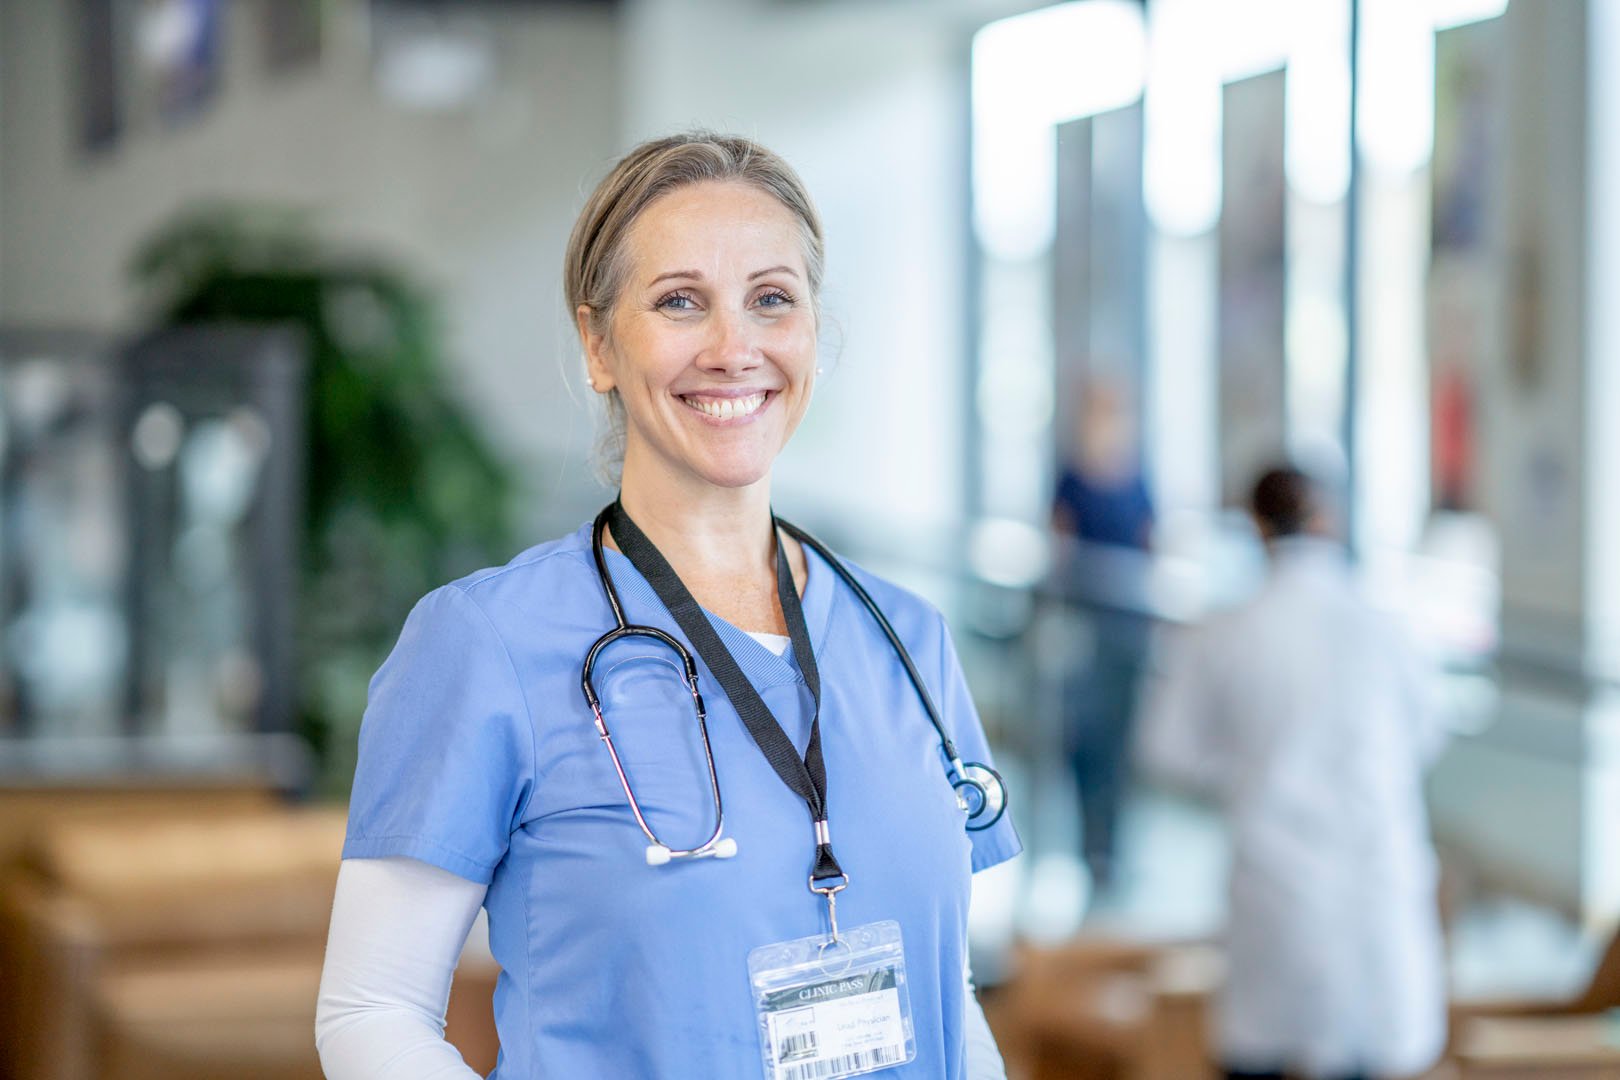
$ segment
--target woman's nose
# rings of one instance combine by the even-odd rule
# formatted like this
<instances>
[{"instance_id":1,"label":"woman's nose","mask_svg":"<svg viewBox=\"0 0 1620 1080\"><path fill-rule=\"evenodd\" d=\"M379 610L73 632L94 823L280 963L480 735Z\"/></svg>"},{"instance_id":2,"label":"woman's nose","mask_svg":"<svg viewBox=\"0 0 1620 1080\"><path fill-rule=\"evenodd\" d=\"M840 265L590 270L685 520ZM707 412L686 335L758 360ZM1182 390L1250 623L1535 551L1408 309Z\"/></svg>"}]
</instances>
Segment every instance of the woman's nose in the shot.
<instances>
[{"instance_id":1,"label":"woman's nose","mask_svg":"<svg viewBox=\"0 0 1620 1080\"><path fill-rule=\"evenodd\" d=\"M750 325L746 316L740 313L722 311L716 313L711 321L712 335L700 359L701 366L718 372L740 373L758 366L762 361L756 329Z\"/></svg>"}]
</instances>

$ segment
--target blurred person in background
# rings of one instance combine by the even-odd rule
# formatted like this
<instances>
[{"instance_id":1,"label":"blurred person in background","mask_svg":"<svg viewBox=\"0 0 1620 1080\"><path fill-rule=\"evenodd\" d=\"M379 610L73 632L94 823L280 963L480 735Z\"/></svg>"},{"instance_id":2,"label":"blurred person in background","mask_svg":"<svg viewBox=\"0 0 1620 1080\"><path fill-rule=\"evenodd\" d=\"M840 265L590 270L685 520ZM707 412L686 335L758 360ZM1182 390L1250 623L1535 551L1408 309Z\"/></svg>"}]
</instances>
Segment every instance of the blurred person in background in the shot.
<instances>
[{"instance_id":1,"label":"blurred person in background","mask_svg":"<svg viewBox=\"0 0 1620 1080\"><path fill-rule=\"evenodd\" d=\"M1233 837L1227 940L1229 969L1215 1014L1217 1050L1228 1077L1395 1077L1419 1073L1434 1063L1445 1041L1446 989L1437 901L1437 869L1423 801L1422 777L1444 740L1429 696L1431 675L1394 621L1369 608L1358 592L1319 488L1300 470L1280 468L1265 472L1253 489L1251 510L1269 555L1270 573L1256 598L1168 642L1162 671L1148 688L1140 749L1149 770L1206 789L1219 800Z\"/></svg>"},{"instance_id":2,"label":"blurred person in background","mask_svg":"<svg viewBox=\"0 0 1620 1080\"><path fill-rule=\"evenodd\" d=\"M1155 514L1140 467L1138 440L1131 396L1116 380L1095 376L1086 380L1080 393L1071 454L1061 467L1053 508L1053 526L1060 533L1084 542L1145 551L1150 545Z\"/></svg>"},{"instance_id":3,"label":"blurred person in background","mask_svg":"<svg viewBox=\"0 0 1620 1080\"><path fill-rule=\"evenodd\" d=\"M502 969L495 998L502 1078L831 1076L896 1065L893 1076L999 1078L1005 1072L968 978L966 925L971 873L1015 856L1020 846L1009 816L983 820L958 802L942 743L892 644L835 563L772 519L771 466L808 409L815 380L824 242L818 216L799 178L780 157L745 139L697 133L646 142L618 162L587 202L569 241L564 278L593 390L605 399L622 454L619 498L594 523L431 593L419 603L370 689L318 1010L317 1043L329 1078L471 1076L441 1032L452 970L479 907L488 910L491 948ZM860 570L851 570L909 650L963 758L987 760L985 739L942 616L922 600ZM855 967L842 950L836 979L815 958L835 940L856 949L888 921L902 933L879 966ZM798 983L762 998L755 974L808 946Z\"/></svg>"},{"instance_id":4,"label":"blurred person in background","mask_svg":"<svg viewBox=\"0 0 1620 1080\"><path fill-rule=\"evenodd\" d=\"M1081 815L1082 854L1096 890L1106 890L1114 880L1118 821L1127 783L1130 733L1151 626L1143 607L1154 512L1142 473L1130 396L1116 381L1092 376L1081 387L1071 454L1060 470L1051 521L1059 540L1054 582L1062 598L1076 606L1089 632L1081 637L1091 646L1085 654L1073 656L1063 688L1065 749L1078 792Z\"/></svg>"}]
</instances>

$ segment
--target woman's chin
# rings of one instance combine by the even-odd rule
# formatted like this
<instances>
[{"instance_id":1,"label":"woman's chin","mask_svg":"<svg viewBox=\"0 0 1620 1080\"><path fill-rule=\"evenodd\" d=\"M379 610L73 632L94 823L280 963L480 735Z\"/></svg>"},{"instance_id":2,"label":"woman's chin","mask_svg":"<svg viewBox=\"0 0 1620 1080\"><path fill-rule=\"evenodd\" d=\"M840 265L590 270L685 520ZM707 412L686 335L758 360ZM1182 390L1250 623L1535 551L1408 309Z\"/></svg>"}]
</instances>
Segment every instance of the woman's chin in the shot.
<instances>
[{"instance_id":1,"label":"woman's chin","mask_svg":"<svg viewBox=\"0 0 1620 1080\"><path fill-rule=\"evenodd\" d=\"M701 478L714 487L725 489L741 489L753 486L768 478L770 474L770 465L727 463L699 471Z\"/></svg>"},{"instance_id":2,"label":"woman's chin","mask_svg":"<svg viewBox=\"0 0 1620 1080\"><path fill-rule=\"evenodd\" d=\"M637 452L638 446L629 447L625 456L624 479L634 484L673 485L683 489L694 482L711 488L728 490L748 488L768 479L777 455L759 442L748 445L686 447L663 454Z\"/></svg>"}]
</instances>

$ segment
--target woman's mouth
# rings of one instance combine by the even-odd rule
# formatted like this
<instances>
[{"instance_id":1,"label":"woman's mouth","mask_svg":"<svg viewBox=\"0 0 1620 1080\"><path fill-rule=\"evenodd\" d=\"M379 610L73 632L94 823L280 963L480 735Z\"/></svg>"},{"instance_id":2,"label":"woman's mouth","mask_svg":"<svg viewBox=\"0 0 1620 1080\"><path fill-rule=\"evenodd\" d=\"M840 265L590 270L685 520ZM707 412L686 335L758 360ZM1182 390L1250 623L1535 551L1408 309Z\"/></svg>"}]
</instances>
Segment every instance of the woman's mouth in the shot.
<instances>
[{"instance_id":1,"label":"woman's mouth","mask_svg":"<svg viewBox=\"0 0 1620 1080\"><path fill-rule=\"evenodd\" d=\"M710 418L721 421L737 420L748 417L759 411L769 396L767 392L759 392L749 395L737 397L709 397L698 395L682 395L681 400L688 406Z\"/></svg>"}]
</instances>

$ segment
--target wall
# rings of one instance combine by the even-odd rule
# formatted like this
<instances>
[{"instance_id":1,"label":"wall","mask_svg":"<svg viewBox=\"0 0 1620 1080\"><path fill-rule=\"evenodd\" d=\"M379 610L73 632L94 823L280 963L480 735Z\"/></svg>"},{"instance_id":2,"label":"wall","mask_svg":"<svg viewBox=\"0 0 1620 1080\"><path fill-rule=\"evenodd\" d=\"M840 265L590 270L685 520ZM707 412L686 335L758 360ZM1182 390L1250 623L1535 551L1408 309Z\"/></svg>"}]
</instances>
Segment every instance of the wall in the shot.
<instances>
[{"instance_id":1,"label":"wall","mask_svg":"<svg viewBox=\"0 0 1620 1080\"><path fill-rule=\"evenodd\" d=\"M1584 586L1583 481L1586 453L1583 399L1587 361L1584 328L1585 192L1586 10L1585 2L1554 5L1514 4L1507 10L1509 138L1501 230L1507 294L1494 335L1502 344L1499 361L1482 388L1484 468L1490 510L1502 527L1504 642L1508 648L1579 660Z\"/></svg>"},{"instance_id":2,"label":"wall","mask_svg":"<svg viewBox=\"0 0 1620 1080\"><path fill-rule=\"evenodd\" d=\"M123 274L130 250L148 230L189 200L227 194L315 206L332 236L400 256L438 287L445 301L460 392L529 472L537 531L568 527L601 498L587 468L595 418L582 391L577 350L560 295L560 256L574 211L614 156L640 138L696 124L741 131L776 147L801 169L824 213L828 234L826 377L807 421L778 469L782 507L873 549L920 543L923 560L952 561L961 503L966 374L967 50L972 31L986 20L1034 6L1009 0L955 0L919 10L907 2L790 4L763 0L624 0L616 17L587 5L487 5L500 18L501 90L485 108L441 117L403 111L380 100L372 84L360 0L338 1L319 70L275 79L258 63L254 5L229 4L229 59L222 96L198 124L173 132L140 131L106 157L86 158L72 144L70 7L48 0L8 0L0 14L0 98L16 103L0 136L0 322L127 328L136 314Z\"/></svg>"},{"instance_id":3,"label":"wall","mask_svg":"<svg viewBox=\"0 0 1620 1080\"><path fill-rule=\"evenodd\" d=\"M73 139L71 5L51 0L7 0L0 8L0 96L8 105L0 143L0 323L125 330L138 314L123 275L132 249L155 225L192 200L228 196L297 204L315 209L326 233L334 239L397 257L439 291L448 323L457 392L478 411L505 450L527 467L537 516L572 497L556 463L581 457L589 443L589 422L564 390L559 371L574 347L560 292L561 254L585 177L619 146L618 32L612 14L584 5L498 6L499 81L488 103L450 115L409 112L381 100L372 82L362 3L352 0L329 3L328 40L318 68L272 77L259 63L257 6L237 0L227 6L225 83L211 110L178 131L134 131L105 156L86 157Z\"/></svg>"},{"instance_id":4,"label":"wall","mask_svg":"<svg viewBox=\"0 0 1620 1080\"><path fill-rule=\"evenodd\" d=\"M0 211L5 207L7 191L5 180L6 166L10 156L4 136L8 123L9 90L7 86L7 77L11 64L7 57L7 45L8 39L6 9L0 6ZM5 248L3 224L0 224L0 313L4 313L6 292L6 277L3 257Z\"/></svg>"},{"instance_id":5,"label":"wall","mask_svg":"<svg viewBox=\"0 0 1620 1080\"><path fill-rule=\"evenodd\" d=\"M1601 80L1587 81L1612 63L1615 36L1589 33L1587 24L1613 0L1584 0L1556 5L1514 3L1507 9L1508 166L1498 233L1503 239L1505 299L1487 334L1500 345L1481 382L1481 444L1487 506L1501 533L1503 665L1500 700L1490 728L1459 743L1438 768L1433 786L1437 831L1474 853L1489 874L1577 913L1596 929L1620 919L1620 876L1611 868L1620 816L1620 721L1612 687L1593 681L1594 606L1602 603L1593 567L1612 573L1616 555L1611 535L1597 526L1613 516L1605 425L1612 426L1612 342L1605 352L1588 328L1605 325L1613 284L1593 276L1603 257L1591 238L1614 199L1612 177L1590 172L1594 132L1609 114Z\"/></svg>"}]
</instances>

